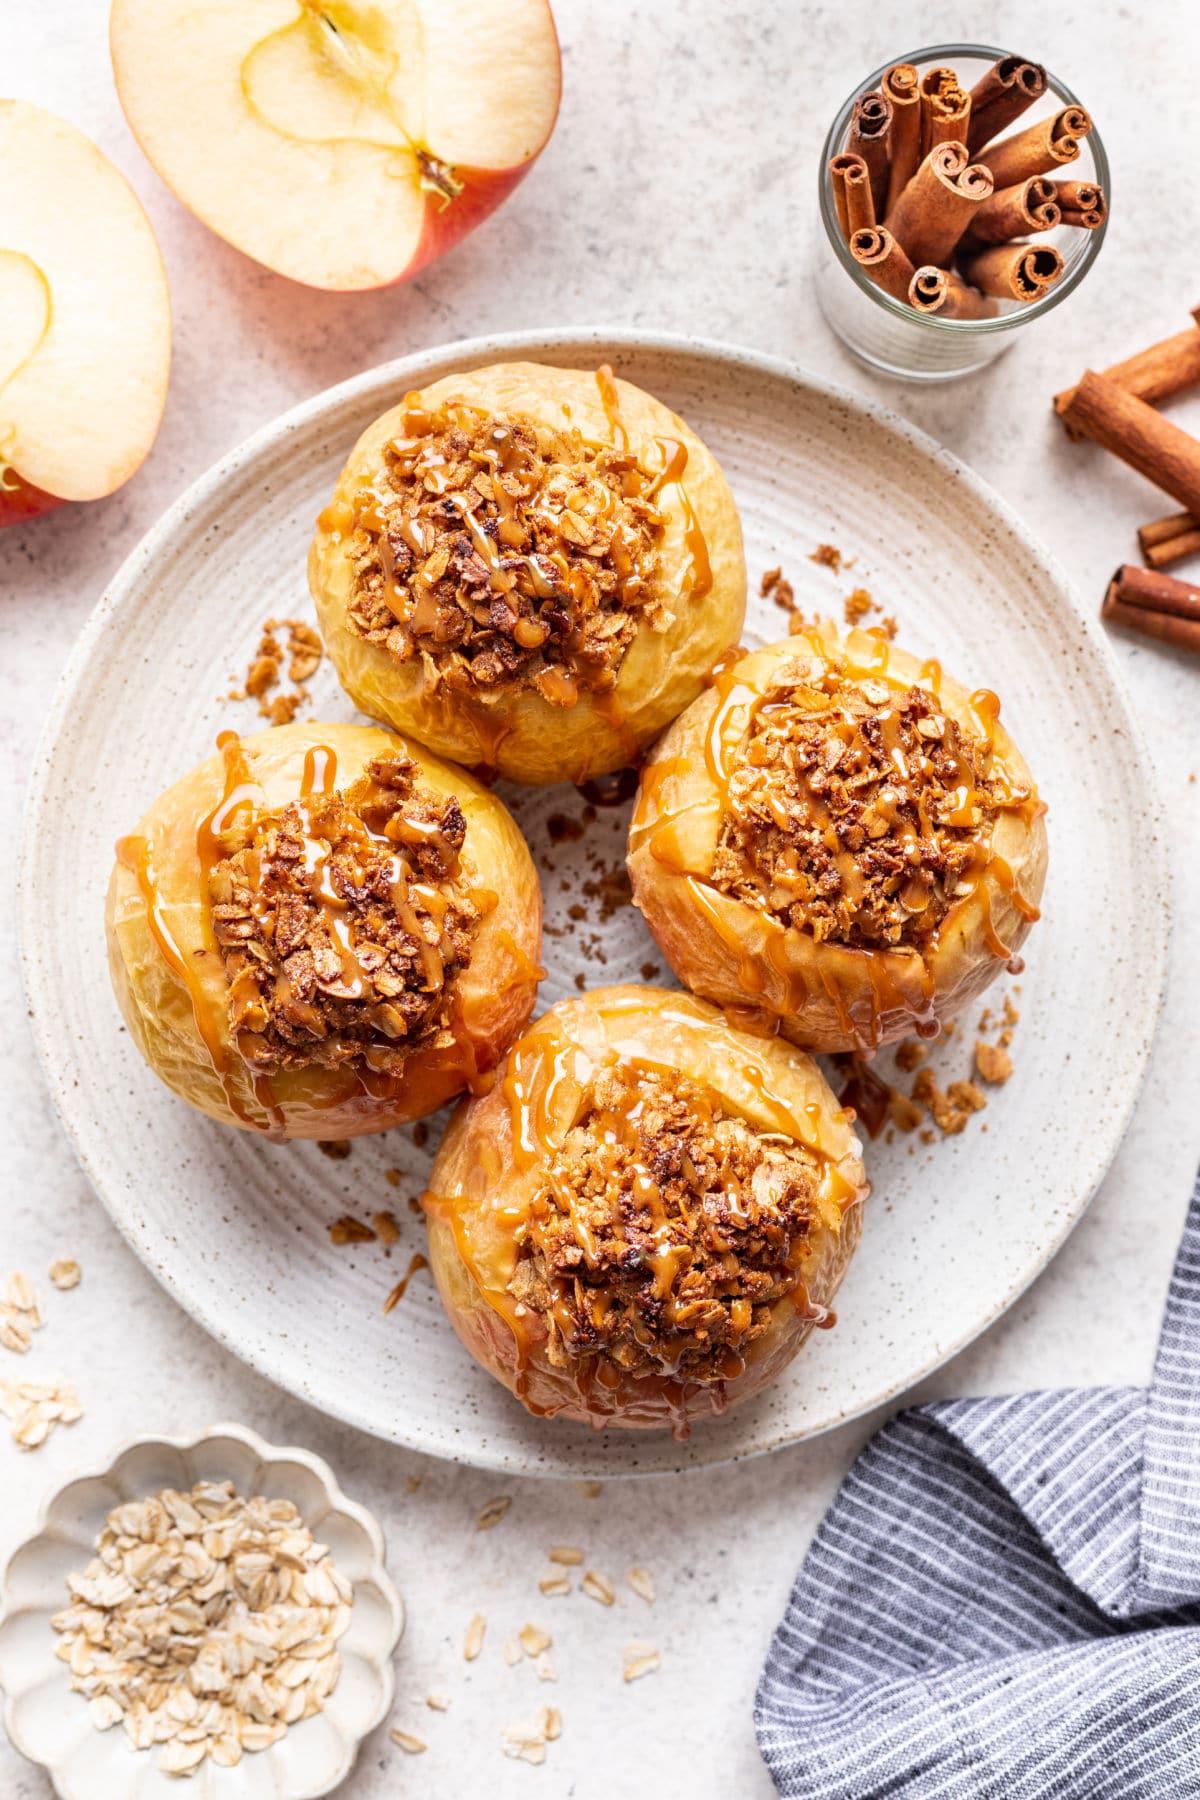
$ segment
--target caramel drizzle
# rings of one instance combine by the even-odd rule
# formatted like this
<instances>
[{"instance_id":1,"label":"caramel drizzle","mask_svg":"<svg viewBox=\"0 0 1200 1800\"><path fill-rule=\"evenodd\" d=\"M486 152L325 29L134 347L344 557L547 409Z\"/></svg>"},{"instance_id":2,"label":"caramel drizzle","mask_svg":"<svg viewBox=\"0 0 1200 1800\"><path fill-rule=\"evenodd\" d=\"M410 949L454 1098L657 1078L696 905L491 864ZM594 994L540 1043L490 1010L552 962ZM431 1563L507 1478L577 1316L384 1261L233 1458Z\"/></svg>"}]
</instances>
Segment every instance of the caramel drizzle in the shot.
<instances>
[{"instance_id":1,"label":"caramel drizzle","mask_svg":"<svg viewBox=\"0 0 1200 1800\"><path fill-rule=\"evenodd\" d=\"M684 759L674 758L646 769L637 811L650 811L647 846L653 858L686 880L694 904L738 962L738 979L745 992L757 999L765 988L762 972L722 910L716 891L690 867L678 834L683 811L672 811L658 793L673 776L686 772ZM935 1037L940 1027L933 1013L934 981L928 958L913 948L888 953L840 944L843 954L862 959L873 999L865 1030L854 1020L835 981L821 971L822 986L838 1017L839 1028L860 1050L878 1046L889 1010L914 1011L913 997L891 974L885 956L903 956L916 980L921 1003L914 1029L923 1037ZM723 812L727 812L734 757L760 710L771 705L771 693L739 677L740 659L718 667L710 681L718 697L704 742L705 764ZM948 927L990 871L1022 917L1033 922L1041 910L1020 892L1012 866L994 851L990 833L964 879L971 889L952 905L932 938L928 954L932 957ZM781 1015L799 1012L811 995L801 972L790 967L785 942L795 929L764 913L762 955L782 983ZM853 678L882 678L899 691L903 684L890 675L888 640L858 632L872 647L867 657L853 657L846 645L847 672ZM1002 703L991 690L979 689L969 697L974 725L992 753ZM1045 805L1032 787L992 792L996 810L1016 812L1026 824L1045 814ZM1007 961L1013 953L995 931L987 894L982 932L988 954ZM828 662L828 652L818 627L812 626L797 634L817 659ZM922 665L920 677L939 696L943 671L932 658ZM964 762L961 808L969 813L974 791ZM807 799L819 824L828 810L810 788ZM848 852L837 858L843 880L856 880L858 872L842 865L853 861ZM886 744L890 714L883 721ZM891 719L893 740L898 727Z\"/></svg>"},{"instance_id":2,"label":"caramel drizzle","mask_svg":"<svg viewBox=\"0 0 1200 1800\"><path fill-rule=\"evenodd\" d=\"M645 496L649 501L668 486L673 486L684 518L684 534L690 560L689 594L694 599L700 599L712 589L712 574L706 539L682 482L688 459L688 450L682 442L664 437L652 440L661 455L662 465ZM595 378L614 447L623 450L629 448L629 433L621 417L619 398L611 365L604 364L595 371Z\"/></svg>"},{"instance_id":3,"label":"caramel drizzle","mask_svg":"<svg viewBox=\"0 0 1200 1800\"><path fill-rule=\"evenodd\" d=\"M422 1253L416 1253L411 1259L405 1275L397 1282L388 1295L382 1309L385 1315L391 1312L403 1298L414 1274L430 1266L427 1258Z\"/></svg>"}]
</instances>

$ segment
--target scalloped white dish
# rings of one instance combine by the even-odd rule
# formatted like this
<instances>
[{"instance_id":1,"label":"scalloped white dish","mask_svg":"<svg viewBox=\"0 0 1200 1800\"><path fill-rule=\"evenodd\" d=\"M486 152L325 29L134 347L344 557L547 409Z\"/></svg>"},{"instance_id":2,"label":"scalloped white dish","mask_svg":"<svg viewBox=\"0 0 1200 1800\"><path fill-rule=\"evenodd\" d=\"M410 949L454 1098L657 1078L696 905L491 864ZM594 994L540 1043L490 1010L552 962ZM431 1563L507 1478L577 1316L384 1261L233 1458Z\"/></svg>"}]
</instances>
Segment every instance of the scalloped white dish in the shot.
<instances>
[{"instance_id":1,"label":"scalloped white dish","mask_svg":"<svg viewBox=\"0 0 1200 1800\"><path fill-rule=\"evenodd\" d=\"M1162 997L1168 899L1158 806L1145 755L1100 629L1075 609L1062 575L1005 504L954 458L882 408L764 355L680 339L578 332L500 337L430 350L370 372L299 407L224 459L173 506L117 575L75 647L49 720L32 779L23 870L22 926L31 1013L49 1084L65 1126L103 1202L140 1256L188 1310L232 1351L306 1401L371 1433L430 1453L517 1473L600 1476L668 1470L751 1455L815 1434L898 1394L972 1339L1013 1302L1063 1242L1107 1169L1134 1105ZM742 515L752 587L745 638L756 645L784 635L786 616L757 593L760 572L782 562L802 609L833 611L860 584L900 620L900 643L973 687L992 687L1049 803L1050 867L1042 920L1027 943L1013 1077L961 1136L926 1146L914 1137L868 1147L874 1190L861 1247L838 1297L839 1318L766 1393L680 1444L658 1434L602 1434L531 1418L466 1356L421 1270L388 1316L381 1302L423 1244L423 1226L403 1204L424 1187L442 1123L356 1140L348 1160L330 1160L313 1143L276 1147L214 1124L172 1097L144 1067L124 1032L108 985L101 917L112 847L159 789L209 753L221 728L256 729L255 707L223 700L269 615L311 617L304 563L313 523L359 430L407 390L479 363L516 356L591 368L604 360L683 414L721 459ZM578 837L584 802L573 789L522 790L500 785L539 862L548 907L541 1008L587 984L663 978L661 958L631 907L605 912L602 875L622 860L627 808L601 809ZM402 1236L389 1261L379 1244L331 1246L331 1222L392 1206ZM348 720L354 711L325 666L312 685L312 716ZM934 1052L941 1084L968 1073L970 1045L961 1039ZM857 560L840 578L808 559L819 542Z\"/></svg>"},{"instance_id":2,"label":"scalloped white dish","mask_svg":"<svg viewBox=\"0 0 1200 1800\"><path fill-rule=\"evenodd\" d=\"M62 1800L159 1800L184 1792L198 1800L317 1800L344 1780L365 1736L383 1722L395 1692L392 1655L403 1629L403 1607L386 1570L383 1534L372 1515L342 1494L328 1464L301 1448L275 1448L244 1428L222 1424L196 1437L140 1439L120 1448L106 1469L69 1480L44 1507L39 1531L14 1552L0 1580L0 1685L5 1693L4 1727L21 1754L45 1768ZM321 1712L293 1727L267 1750L245 1754L232 1769L206 1759L184 1783L159 1768L157 1750L134 1751L120 1726L101 1732L92 1725L85 1698L71 1690L69 1669L54 1655L58 1639L50 1620L68 1602L67 1574L86 1567L109 1510L167 1487L187 1490L201 1480L231 1480L239 1493L291 1500L354 1588L350 1622L338 1645L342 1673Z\"/></svg>"}]
</instances>

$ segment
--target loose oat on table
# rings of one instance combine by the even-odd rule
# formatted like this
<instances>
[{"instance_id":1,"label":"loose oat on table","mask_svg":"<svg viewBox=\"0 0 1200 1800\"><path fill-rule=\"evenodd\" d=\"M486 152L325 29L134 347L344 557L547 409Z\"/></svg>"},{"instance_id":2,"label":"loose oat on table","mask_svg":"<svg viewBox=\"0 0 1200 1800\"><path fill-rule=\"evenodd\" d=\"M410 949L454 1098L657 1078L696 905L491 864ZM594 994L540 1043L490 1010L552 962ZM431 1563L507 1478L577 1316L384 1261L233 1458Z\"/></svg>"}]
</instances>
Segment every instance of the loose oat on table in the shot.
<instances>
[{"instance_id":1,"label":"loose oat on table","mask_svg":"<svg viewBox=\"0 0 1200 1800\"><path fill-rule=\"evenodd\" d=\"M656 1598L654 1581L650 1571L641 1566L635 1566L629 1570L627 1577L628 1585L635 1594L649 1604L653 1604Z\"/></svg>"},{"instance_id":2,"label":"loose oat on table","mask_svg":"<svg viewBox=\"0 0 1200 1800\"><path fill-rule=\"evenodd\" d=\"M557 1682L558 1678L556 1669L549 1656L548 1652L543 1651L534 1658L534 1666L539 1680L545 1682Z\"/></svg>"},{"instance_id":3,"label":"loose oat on table","mask_svg":"<svg viewBox=\"0 0 1200 1800\"><path fill-rule=\"evenodd\" d=\"M41 1328L43 1324L32 1282L24 1271L13 1271L7 1279L4 1298L0 1303L0 1345L17 1354L26 1354L31 1345L33 1332Z\"/></svg>"},{"instance_id":4,"label":"loose oat on table","mask_svg":"<svg viewBox=\"0 0 1200 1800\"><path fill-rule=\"evenodd\" d=\"M56 1379L48 1381L0 1382L0 1410L13 1424L12 1438L22 1450L33 1450L45 1442L51 1430L58 1424L72 1424L82 1417L78 1394L73 1383Z\"/></svg>"},{"instance_id":5,"label":"loose oat on table","mask_svg":"<svg viewBox=\"0 0 1200 1800\"><path fill-rule=\"evenodd\" d=\"M484 1531L492 1529L506 1516L512 1505L512 1496L500 1495L486 1502L476 1518L475 1530Z\"/></svg>"},{"instance_id":6,"label":"loose oat on table","mask_svg":"<svg viewBox=\"0 0 1200 1800\"><path fill-rule=\"evenodd\" d=\"M503 1648L503 1657L507 1667L515 1667L524 1660L524 1650L518 1638L512 1637L505 1641Z\"/></svg>"},{"instance_id":7,"label":"loose oat on table","mask_svg":"<svg viewBox=\"0 0 1200 1800\"><path fill-rule=\"evenodd\" d=\"M570 1579L564 1574L556 1573L542 1578L539 1582L539 1591L546 1597L559 1597L569 1595L572 1591Z\"/></svg>"},{"instance_id":8,"label":"loose oat on table","mask_svg":"<svg viewBox=\"0 0 1200 1800\"><path fill-rule=\"evenodd\" d=\"M463 1652L465 1660L472 1661L476 1659L482 1650L486 1628L486 1620L483 1614L476 1614L471 1619L465 1636Z\"/></svg>"},{"instance_id":9,"label":"loose oat on table","mask_svg":"<svg viewBox=\"0 0 1200 1800\"><path fill-rule=\"evenodd\" d=\"M389 1734L392 1741L407 1754L414 1755L424 1753L427 1749L426 1743L416 1735L398 1728L393 1728Z\"/></svg>"},{"instance_id":10,"label":"loose oat on table","mask_svg":"<svg viewBox=\"0 0 1200 1800\"><path fill-rule=\"evenodd\" d=\"M582 1549L576 1546L566 1545L554 1545L548 1552L548 1560L554 1563L565 1566L580 1566L584 1559L584 1554Z\"/></svg>"},{"instance_id":11,"label":"loose oat on table","mask_svg":"<svg viewBox=\"0 0 1200 1800\"><path fill-rule=\"evenodd\" d=\"M71 1258L58 1258L50 1265L49 1276L54 1286L61 1290L69 1290L79 1285L81 1278L81 1269L79 1263Z\"/></svg>"},{"instance_id":12,"label":"loose oat on table","mask_svg":"<svg viewBox=\"0 0 1200 1800\"><path fill-rule=\"evenodd\" d=\"M93 1720L102 1730L121 1721L135 1750L161 1744L160 1765L168 1774L189 1775L208 1757L226 1767L284 1737L288 1726L318 1713L339 1679L340 1665L336 1644L350 1623L353 1589L335 1566L325 1545L315 1541L291 1500L237 1495L231 1482L205 1481L187 1492L171 1489L115 1507L106 1517L91 1564L66 1578L72 1602L51 1621L61 1638L55 1653L70 1667L72 1688L87 1698Z\"/></svg>"},{"instance_id":13,"label":"loose oat on table","mask_svg":"<svg viewBox=\"0 0 1200 1800\"><path fill-rule=\"evenodd\" d=\"M581 1586L582 1592L602 1605L611 1606L615 1603L616 1596L614 1587L607 1577L596 1571L590 1570L585 1573Z\"/></svg>"},{"instance_id":14,"label":"loose oat on table","mask_svg":"<svg viewBox=\"0 0 1200 1800\"><path fill-rule=\"evenodd\" d=\"M661 1655L654 1645L641 1642L634 1642L625 1646L623 1670L624 1680L629 1683L657 1670L661 1667Z\"/></svg>"},{"instance_id":15,"label":"loose oat on table","mask_svg":"<svg viewBox=\"0 0 1200 1800\"><path fill-rule=\"evenodd\" d=\"M450 1709L451 1699L446 1693L436 1692L428 1695L426 1699L426 1705L430 1710L441 1713L445 1713Z\"/></svg>"},{"instance_id":16,"label":"loose oat on table","mask_svg":"<svg viewBox=\"0 0 1200 1800\"><path fill-rule=\"evenodd\" d=\"M526 1655L534 1659L550 1647L553 1641L550 1635L539 1627L528 1622L517 1635Z\"/></svg>"},{"instance_id":17,"label":"loose oat on table","mask_svg":"<svg viewBox=\"0 0 1200 1800\"><path fill-rule=\"evenodd\" d=\"M560 1738L562 1727L561 1713L556 1708L545 1707L531 1724L516 1724L504 1727L502 1734L502 1742L505 1755L535 1764L545 1763L546 1745Z\"/></svg>"},{"instance_id":18,"label":"loose oat on table","mask_svg":"<svg viewBox=\"0 0 1200 1800\"><path fill-rule=\"evenodd\" d=\"M577 1480L575 1484L577 1489L586 1499L597 1499L603 1491L603 1483L596 1480Z\"/></svg>"}]
</instances>

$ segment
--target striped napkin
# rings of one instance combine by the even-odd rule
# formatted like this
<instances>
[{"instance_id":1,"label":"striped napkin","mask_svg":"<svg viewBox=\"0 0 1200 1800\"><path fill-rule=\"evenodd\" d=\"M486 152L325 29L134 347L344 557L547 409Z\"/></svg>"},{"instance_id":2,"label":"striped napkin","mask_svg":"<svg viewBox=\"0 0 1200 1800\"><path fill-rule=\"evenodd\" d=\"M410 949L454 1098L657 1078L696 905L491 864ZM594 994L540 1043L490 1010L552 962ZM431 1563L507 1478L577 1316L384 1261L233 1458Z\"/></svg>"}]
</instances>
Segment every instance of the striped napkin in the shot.
<instances>
[{"instance_id":1,"label":"striped napkin","mask_svg":"<svg viewBox=\"0 0 1200 1800\"><path fill-rule=\"evenodd\" d=\"M781 1794L812 1800L943 1800L1183 1800L1200 1795L1200 1184L1197 1180L1172 1281L1151 1388L1083 1389L931 1404L900 1414L876 1435L851 1470L817 1534L770 1647L754 1709L760 1748ZM1120 1332L1122 1300L1117 1288L1103 1302Z\"/></svg>"}]
</instances>

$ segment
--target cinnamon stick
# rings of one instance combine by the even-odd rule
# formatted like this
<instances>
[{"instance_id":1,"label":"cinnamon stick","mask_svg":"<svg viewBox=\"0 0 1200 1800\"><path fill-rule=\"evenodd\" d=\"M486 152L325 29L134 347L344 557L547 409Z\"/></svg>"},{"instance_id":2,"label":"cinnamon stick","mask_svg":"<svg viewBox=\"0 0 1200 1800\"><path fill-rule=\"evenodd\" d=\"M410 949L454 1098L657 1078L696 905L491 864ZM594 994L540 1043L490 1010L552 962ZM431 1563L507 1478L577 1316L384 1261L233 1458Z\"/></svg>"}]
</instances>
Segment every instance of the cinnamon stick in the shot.
<instances>
[{"instance_id":1,"label":"cinnamon stick","mask_svg":"<svg viewBox=\"0 0 1200 1800\"><path fill-rule=\"evenodd\" d=\"M881 83L881 90L892 106L889 173L885 211L890 209L914 173L921 159L920 143L921 117L918 70L913 64L897 64L886 72Z\"/></svg>"},{"instance_id":2,"label":"cinnamon stick","mask_svg":"<svg viewBox=\"0 0 1200 1800\"><path fill-rule=\"evenodd\" d=\"M1125 563L1118 568L1109 585L1108 596L1120 603L1146 610L1163 613L1200 623L1200 587L1161 573Z\"/></svg>"},{"instance_id":3,"label":"cinnamon stick","mask_svg":"<svg viewBox=\"0 0 1200 1800\"><path fill-rule=\"evenodd\" d=\"M958 141L938 145L926 156L884 222L915 265L944 266L982 201L990 197L994 187L987 169L970 163L965 146Z\"/></svg>"},{"instance_id":4,"label":"cinnamon stick","mask_svg":"<svg viewBox=\"0 0 1200 1800\"><path fill-rule=\"evenodd\" d=\"M1088 437L1144 475L1191 513L1200 514L1200 442L1107 376L1087 370L1062 416L1071 432Z\"/></svg>"},{"instance_id":5,"label":"cinnamon stick","mask_svg":"<svg viewBox=\"0 0 1200 1800\"><path fill-rule=\"evenodd\" d=\"M1191 327L1151 346L1103 371L1104 376L1141 400L1156 404L1200 381L1200 317ZM1072 438L1080 435L1071 428L1067 418L1076 390L1073 386L1055 396L1054 406Z\"/></svg>"},{"instance_id":6,"label":"cinnamon stick","mask_svg":"<svg viewBox=\"0 0 1200 1800\"><path fill-rule=\"evenodd\" d=\"M890 136L893 114L890 100L879 90L871 90L859 96L853 108L846 144L846 151L861 156L867 166L876 218L883 216L887 201L890 157Z\"/></svg>"},{"instance_id":7,"label":"cinnamon stick","mask_svg":"<svg viewBox=\"0 0 1200 1800\"><path fill-rule=\"evenodd\" d=\"M1055 198L1061 211L1063 223L1090 230L1098 228L1107 219L1107 201L1103 190L1098 184L1078 181L1061 181L1050 184L1055 191Z\"/></svg>"},{"instance_id":8,"label":"cinnamon stick","mask_svg":"<svg viewBox=\"0 0 1200 1800\"><path fill-rule=\"evenodd\" d=\"M967 284L953 272L926 265L915 272L909 285L907 299L917 312L938 315L945 318L975 319L994 316L997 310L995 302Z\"/></svg>"},{"instance_id":9,"label":"cinnamon stick","mask_svg":"<svg viewBox=\"0 0 1200 1800\"><path fill-rule=\"evenodd\" d=\"M1200 653L1200 588L1134 565L1121 565L1110 580L1101 609L1102 618L1179 649Z\"/></svg>"},{"instance_id":10,"label":"cinnamon stick","mask_svg":"<svg viewBox=\"0 0 1200 1800\"><path fill-rule=\"evenodd\" d=\"M980 79L971 91L971 113L966 145L972 155L1006 129L1045 91L1047 80L1045 68L1013 54L998 60Z\"/></svg>"},{"instance_id":11,"label":"cinnamon stick","mask_svg":"<svg viewBox=\"0 0 1200 1800\"><path fill-rule=\"evenodd\" d=\"M1023 183L999 190L979 205L962 242L964 250L990 244L1007 242L1030 233L1051 230L1059 223L1061 213L1054 192L1054 184L1042 177L1032 177Z\"/></svg>"},{"instance_id":12,"label":"cinnamon stick","mask_svg":"<svg viewBox=\"0 0 1200 1800\"><path fill-rule=\"evenodd\" d=\"M857 231L850 240L851 254L872 280L895 299L908 301L909 285L914 275L913 265L887 229L882 227Z\"/></svg>"},{"instance_id":13,"label":"cinnamon stick","mask_svg":"<svg viewBox=\"0 0 1200 1800\"><path fill-rule=\"evenodd\" d=\"M940 143L953 141L965 143L972 97L959 86L956 73L952 68L941 67L929 70L920 82L921 138L921 153L925 156Z\"/></svg>"},{"instance_id":14,"label":"cinnamon stick","mask_svg":"<svg viewBox=\"0 0 1200 1800\"><path fill-rule=\"evenodd\" d=\"M830 160L829 170L835 206L843 234L848 240L854 232L876 224L867 166L861 156L849 153L841 153Z\"/></svg>"},{"instance_id":15,"label":"cinnamon stick","mask_svg":"<svg viewBox=\"0 0 1200 1800\"><path fill-rule=\"evenodd\" d=\"M1053 246L1011 243L995 245L964 255L961 266L964 277L984 294L1027 301L1035 300L1062 275L1063 257Z\"/></svg>"},{"instance_id":16,"label":"cinnamon stick","mask_svg":"<svg viewBox=\"0 0 1200 1800\"><path fill-rule=\"evenodd\" d=\"M1079 157L1079 140L1092 130L1090 115L1081 107L1069 107L1036 122L1023 131L989 146L983 161L991 173L996 187L1003 188L1055 170Z\"/></svg>"},{"instance_id":17,"label":"cinnamon stick","mask_svg":"<svg viewBox=\"0 0 1200 1800\"><path fill-rule=\"evenodd\" d=\"M1138 531L1139 544L1146 563L1153 569L1161 569L1185 557L1200 553L1200 519L1188 511L1171 514L1140 527Z\"/></svg>"}]
</instances>

